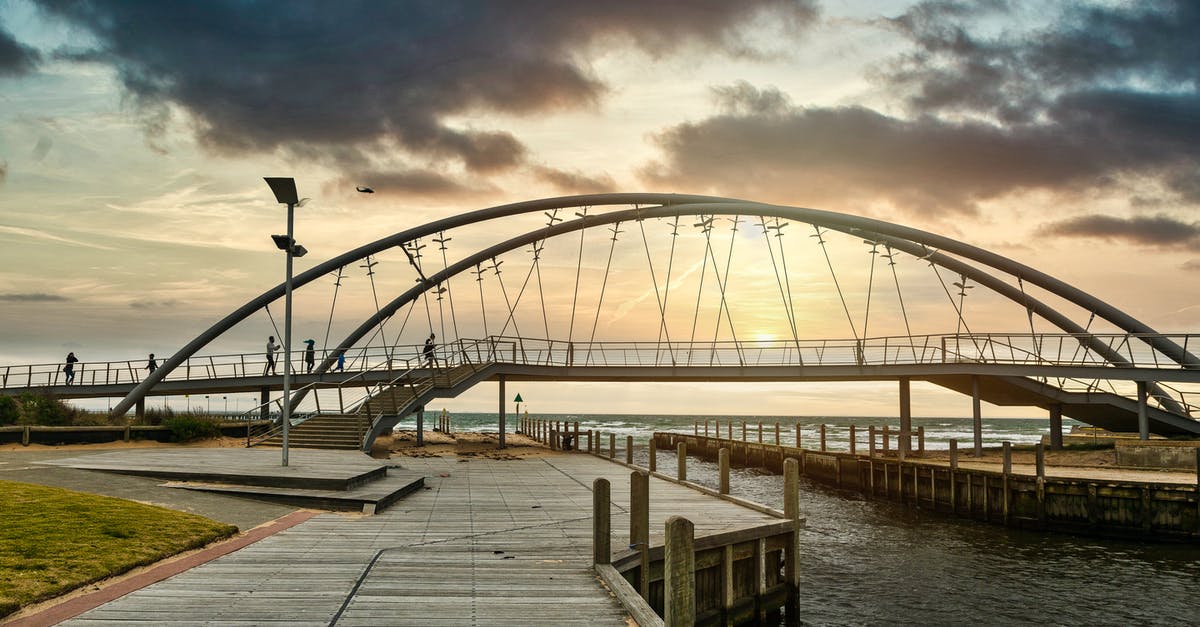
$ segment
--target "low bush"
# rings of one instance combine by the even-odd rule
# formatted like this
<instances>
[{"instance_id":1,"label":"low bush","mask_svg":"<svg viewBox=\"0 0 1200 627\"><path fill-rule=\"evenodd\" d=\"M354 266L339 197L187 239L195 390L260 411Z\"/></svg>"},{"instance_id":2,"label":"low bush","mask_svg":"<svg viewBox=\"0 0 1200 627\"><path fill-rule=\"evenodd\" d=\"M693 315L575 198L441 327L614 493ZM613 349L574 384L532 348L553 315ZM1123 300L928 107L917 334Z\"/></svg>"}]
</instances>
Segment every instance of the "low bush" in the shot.
<instances>
[{"instance_id":1,"label":"low bush","mask_svg":"<svg viewBox=\"0 0 1200 627\"><path fill-rule=\"evenodd\" d=\"M23 393L16 399L19 409L20 416L19 420L20 424L51 426L68 426L74 423L75 418L84 412L71 407L49 394Z\"/></svg>"},{"instance_id":2,"label":"low bush","mask_svg":"<svg viewBox=\"0 0 1200 627\"><path fill-rule=\"evenodd\" d=\"M13 425L19 421L21 416L20 407L17 401L10 396L0 395L0 426Z\"/></svg>"},{"instance_id":3,"label":"low bush","mask_svg":"<svg viewBox=\"0 0 1200 627\"><path fill-rule=\"evenodd\" d=\"M218 424L212 421L187 414L183 414L164 419L161 424L170 430L173 442L183 442L220 437L221 433Z\"/></svg>"}]
</instances>

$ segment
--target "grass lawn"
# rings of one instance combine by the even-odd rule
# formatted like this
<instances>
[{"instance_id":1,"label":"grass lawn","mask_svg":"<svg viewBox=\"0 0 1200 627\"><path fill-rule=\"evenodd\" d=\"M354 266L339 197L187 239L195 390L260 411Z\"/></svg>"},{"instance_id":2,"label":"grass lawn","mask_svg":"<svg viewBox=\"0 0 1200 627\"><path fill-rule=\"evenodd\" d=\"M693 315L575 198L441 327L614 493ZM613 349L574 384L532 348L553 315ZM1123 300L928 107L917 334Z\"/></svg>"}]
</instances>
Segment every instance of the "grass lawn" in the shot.
<instances>
[{"instance_id":1,"label":"grass lawn","mask_svg":"<svg viewBox=\"0 0 1200 627\"><path fill-rule=\"evenodd\" d=\"M234 534L236 527L194 515L124 500L29 484L0 481L0 618L25 605L59 595L81 586Z\"/></svg>"}]
</instances>

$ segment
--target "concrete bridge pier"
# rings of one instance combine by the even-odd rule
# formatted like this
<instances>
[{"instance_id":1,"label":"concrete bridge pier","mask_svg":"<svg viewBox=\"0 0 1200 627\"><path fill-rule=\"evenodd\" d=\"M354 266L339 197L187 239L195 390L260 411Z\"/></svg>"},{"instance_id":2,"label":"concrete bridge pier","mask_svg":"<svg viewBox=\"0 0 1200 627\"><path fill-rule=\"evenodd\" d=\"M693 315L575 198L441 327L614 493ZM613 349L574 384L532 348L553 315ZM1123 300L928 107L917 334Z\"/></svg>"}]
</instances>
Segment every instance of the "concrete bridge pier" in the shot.
<instances>
[{"instance_id":1,"label":"concrete bridge pier","mask_svg":"<svg viewBox=\"0 0 1200 627\"><path fill-rule=\"evenodd\" d=\"M135 416L138 418L143 418L145 415L145 398L143 397L137 401L135 408Z\"/></svg>"},{"instance_id":2,"label":"concrete bridge pier","mask_svg":"<svg viewBox=\"0 0 1200 627\"><path fill-rule=\"evenodd\" d=\"M1050 440L1051 450L1061 450L1063 446L1062 421L1062 409L1061 404L1052 404L1049 409L1050 435Z\"/></svg>"},{"instance_id":3,"label":"concrete bridge pier","mask_svg":"<svg viewBox=\"0 0 1200 627\"><path fill-rule=\"evenodd\" d=\"M901 377L899 380L899 399L900 427L899 442L897 448L899 460L904 460L911 451L911 398L910 381L909 377Z\"/></svg>"},{"instance_id":4,"label":"concrete bridge pier","mask_svg":"<svg viewBox=\"0 0 1200 627\"><path fill-rule=\"evenodd\" d=\"M270 389L265 386L260 389L260 418L264 420L269 419L269 413Z\"/></svg>"},{"instance_id":5,"label":"concrete bridge pier","mask_svg":"<svg viewBox=\"0 0 1200 627\"><path fill-rule=\"evenodd\" d=\"M1138 413L1137 417L1139 432L1139 439L1144 441L1149 439L1149 424L1147 410L1147 381L1137 381L1137 393Z\"/></svg>"},{"instance_id":6,"label":"concrete bridge pier","mask_svg":"<svg viewBox=\"0 0 1200 627\"><path fill-rule=\"evenodd\" d=\"M498 431L499 441L498 447L503 450L506 446L506 441L505 437L506 431L506 425L505 402L506 396L505 392L506 388L506 378L501 374L498 378L499 384L499 409L498 413L499 419Z\"/></svg>"},{"instance_id":7,"label":"concrete bridge pier","mask_svg":"<svg viewBox=\"0 0 1200 627\"><path fill-rule=\"evenodd\" d=\"M423 433L424 425L424 405L416 407L416 446L420 447L424 445Z\"/></svg>"},{"instance_id":8,"label":"concrete bridge pier","mask_svg":"<svg viewBox=\"0 0 1200 627\"><path fill-rule=\"evenodd\" d=\"M973 422L973 456L977 458L982 457L982 432L981 401L978 375L973 375L971 378Z\"/></svg>"}]
</instances>

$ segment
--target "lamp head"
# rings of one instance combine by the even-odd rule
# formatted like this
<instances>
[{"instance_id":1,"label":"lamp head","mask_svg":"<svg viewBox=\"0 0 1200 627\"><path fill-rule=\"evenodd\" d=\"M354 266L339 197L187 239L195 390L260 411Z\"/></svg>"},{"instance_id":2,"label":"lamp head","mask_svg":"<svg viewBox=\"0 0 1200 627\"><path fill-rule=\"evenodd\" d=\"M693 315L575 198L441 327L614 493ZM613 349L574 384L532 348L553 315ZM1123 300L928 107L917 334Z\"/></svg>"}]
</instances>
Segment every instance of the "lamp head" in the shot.
<instances>
[{"instance_id":1,"label":"lamp head","mask_svg":"<svg viewBox=\"0 0 1200 627\"><path fill-rule=\"evenodd\" d=\"M273 192L278 202L282 204L297 205L299 201L294 179L290 177L263 177Z\"/></svg>"}]
</instances>

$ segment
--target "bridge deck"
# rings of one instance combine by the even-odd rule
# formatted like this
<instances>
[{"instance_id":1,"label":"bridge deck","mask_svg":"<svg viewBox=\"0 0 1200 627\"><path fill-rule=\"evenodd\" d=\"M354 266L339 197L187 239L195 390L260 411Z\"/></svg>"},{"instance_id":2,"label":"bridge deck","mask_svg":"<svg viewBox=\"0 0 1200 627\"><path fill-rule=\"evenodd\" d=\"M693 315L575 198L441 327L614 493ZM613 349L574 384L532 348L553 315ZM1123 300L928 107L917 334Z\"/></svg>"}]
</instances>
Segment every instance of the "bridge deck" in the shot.
<instances>
[{"instance_id":1,"label":"bridge deck","mask_svg":"<svg viewBox=\"0 0 1200 627\"><path fill-rule=\"evenodd\" d=\"M69 623L83 625L129 620L164 624L264 623L365 625L370 624L475 625L502 624L626 624L625 613L591 572L591 482L601 475L612 481L614 548L620 548L628 528L629 472L625 467L586 455L558 455L540 459L501 461L475 458L467 462L448 457L405 459L404 468L426 474L428 487L374 517L322 515L251 546L82 614ZM684 514L695 521L697 535L743 528L778 520L661 480L651 479L652 542L660 542L666 517Z\"/></svg>"}]
</instances>

